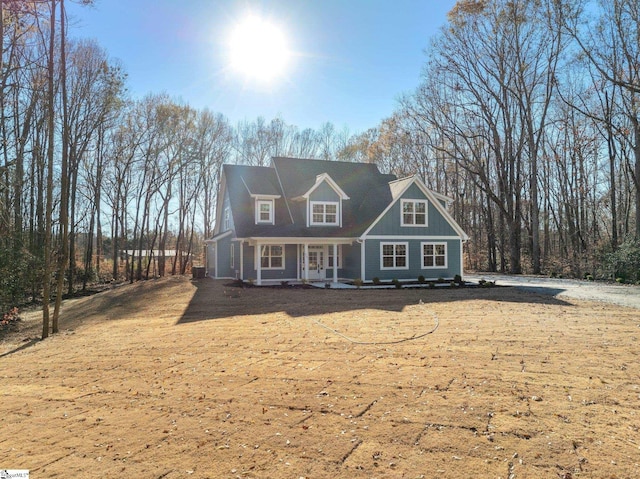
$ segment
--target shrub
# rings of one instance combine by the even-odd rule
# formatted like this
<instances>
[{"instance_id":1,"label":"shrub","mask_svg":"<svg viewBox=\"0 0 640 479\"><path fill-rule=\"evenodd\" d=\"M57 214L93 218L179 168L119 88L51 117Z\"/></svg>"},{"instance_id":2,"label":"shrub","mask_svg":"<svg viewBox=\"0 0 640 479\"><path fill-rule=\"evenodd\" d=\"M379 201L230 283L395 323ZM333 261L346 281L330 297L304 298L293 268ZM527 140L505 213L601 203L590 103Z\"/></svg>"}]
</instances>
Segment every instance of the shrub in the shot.
<instances>
[{"instance_id":1,"label":"shrub","mask_svg":"<svg viewBox=\"0 0 640 479\"><path fill-rule=\"evenodd\" d=\"M392 281L392 282L397 289L401 289L402 287L402 283L396 278L395 277Z\"/></svg>"},{"instance_id":2,"label":"shrub","mask_svg":"<svg viewBox=\"0 0 640 479\"><path fill-rule=\"evenodd\" d=\"M431 281L429 281L428 285L431 289L435 288L435 282Z\"/></svg>"},{"instance_id":3,"label":"shrub","mask_svg":"<svg viewBox=\"0 0 640 479\"><path fill-rule=\"evenodd\" d=\"M362 287L363 284L363 280L360 278L358 278L353 281L354 284L358 289Z\"/></svg>"},{"instance_id":4,"label":"shrub","mask_svg":"<svg viewBox=\"0 0 640 479\"><path fill-rule=\"evenodd\" d=\"M374 277L372 280L374 285L379 285L381 282L379 277Z\"/></svg>"},{"instance_id":5,"label":"shrub","mask_svg":"<svg viewBox=\"0 0 640 479\"><path fill-rule=\"evenodd\" d=\"M425 277L423 275L419 275L417 279L420 284L424 284L425 282Z\"/></svg>"},{"instance_id":6,"label":"shrub","mask_svg":"<svg viewBox=\"0 0 640 479\"><path fill-rule=\"evenodd\" d=\"M640 280L640 239L636 239L629 237L614 251L605 254L603 260L603 265L608 277L615 278L619 283L618 279L622 279L622 282L630 281L633 282Z\"/></svg>"}]
</instances>

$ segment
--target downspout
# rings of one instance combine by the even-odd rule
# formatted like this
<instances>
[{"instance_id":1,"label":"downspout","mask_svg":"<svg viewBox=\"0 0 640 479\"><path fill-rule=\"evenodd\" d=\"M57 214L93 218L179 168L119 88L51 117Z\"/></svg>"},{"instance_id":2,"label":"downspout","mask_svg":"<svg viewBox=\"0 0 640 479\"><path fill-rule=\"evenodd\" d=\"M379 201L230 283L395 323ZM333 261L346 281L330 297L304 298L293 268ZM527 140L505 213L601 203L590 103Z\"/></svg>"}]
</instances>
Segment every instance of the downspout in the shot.
<instances>
[{"instance_id":1,"label":"downspout","mask_svg":"<svg viewBox=\"0 0 640 479\"><path fill-rule=\"evenodd\" d=\"M218 247L217 240L214 244L214 278L218 280L218 271L219 273L218 264Z\"/></svg>"},{"instance_id":2,"label":"downspout","mask_svg":"<svg viewBox=\"0 0 640 479\"><path fill-rule=\"evenodd\" d=\"M464 260L463 248L464 244L468 241L466 241L461 238L460 241L460 275L463 281L465 280L464 273L464 264L463 262Z\"/></svg>"}]
</instances>

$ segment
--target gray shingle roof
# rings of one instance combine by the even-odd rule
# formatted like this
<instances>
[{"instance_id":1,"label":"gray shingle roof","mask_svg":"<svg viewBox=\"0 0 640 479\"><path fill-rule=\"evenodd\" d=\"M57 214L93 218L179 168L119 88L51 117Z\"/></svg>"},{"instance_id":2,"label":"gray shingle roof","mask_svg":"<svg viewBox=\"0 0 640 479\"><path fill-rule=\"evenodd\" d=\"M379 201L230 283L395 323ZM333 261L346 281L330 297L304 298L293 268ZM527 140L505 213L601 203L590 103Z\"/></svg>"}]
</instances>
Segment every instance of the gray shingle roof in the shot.
<instances>
[{"instance_id":1,"label":"gray shingle roof","mask_svg":"<svg viewBox=\"0 0 640 479\"><path fill-rule=\"evenodd\" d=\"M363 233L393 199L389 185L397 177L380 173L376 165L370 164L278 157L272 159L272 167L261 167L225 165L224 168L237 237L356 237ZM316 177L324 173L328 174L351 199L343 201L342 227L319 227L307 228L304 213L304 202L294 199L303 195L316 183ZM275 199L275 225L256 225L254 217L254 199L250 195L283 195L280 199Z\"/></svg>"}]
</instances>

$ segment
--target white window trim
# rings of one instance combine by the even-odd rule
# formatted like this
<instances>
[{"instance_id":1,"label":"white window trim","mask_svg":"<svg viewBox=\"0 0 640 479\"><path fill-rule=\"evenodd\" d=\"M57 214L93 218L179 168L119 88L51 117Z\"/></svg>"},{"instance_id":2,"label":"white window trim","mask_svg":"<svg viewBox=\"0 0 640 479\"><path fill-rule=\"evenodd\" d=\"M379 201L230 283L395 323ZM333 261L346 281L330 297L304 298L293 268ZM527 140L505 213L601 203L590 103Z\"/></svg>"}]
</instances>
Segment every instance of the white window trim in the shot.
<instances>
[{"instance_id":1,"label":"white window trim","mask_svg":"<svg viewBox=\"0 0 640 479\"><path fill-rule=\"evenodd\" d=\"M444 269L448 268L448 242L439 242L431 241L429 242L421 242L420 250L421 256L421 269ZM435 253L435 247L439 245L444 245L444 266L435 265L435 259L436 255L433 256L434 260L434 266L426 266L424 260L425 256L424 251L424 246L433 244Z\"/></svg>"},{"instance_id":2,"label":"white window trim","mask_svg":"<svg viewBox=\"0 0 640 479\"><path fill-rule=\"evenodd\" d=\"M428 201L425 199L402 199L401 202L400 215L401 213L401 226L406 227L428 227ZM415 205L422 202L425 206L425 224L415 224L415 216L416 214L415 209ZM414 223L405 223L404 218L404 205L407 203L414 203L414 208L413 215Z\"/></svg>"},{"instance_id":3,"label":"white window trim","mask_svg":"<svg viewBox=\"0 0 640 479\"><path fill-rule=\"evenodd\" d=\"M409 242L380 242L380 270L408 270L410 262L409 259ZM390 245L394 246L394 267L384 267L384 256L383 252L384 250L384 246L388 246ZM405 256L406 259L404 267L399 267L395 266L397 256L396 253L396 246L399 246L404 244L406 253Z\"/></svg>"},{"instance_id":4,"label":"white window trim","mask_svg":"<svg viewBox=\"0 0 640 479\"><path fill-rule=\"evenodd\" d=\"M274 199L264 199L256 198L255 203L255 224L274 224ZM260 220L260 206L264 204L269 205L269 220Z\"/></svg>"},{"instance_id":5,"label":"white window trim","mask_svg":"<svg viewBox=\"0 0 640 479\"><path fill-rule=\"evenodd\" d=\"M341 211L340 202L326 201L309 201L309 224L312 226L339 226L341 223ZM313 218L313 207L316 205L323 205L323 218L326 219L326 206L330 205L334 205L336 208L336 222L315 222Z\"/></svg>"},{"instance_id":6,"label":"white window trim","mask_svg":"<svg viewBox=\"0 0 640 479\"><path fill-rule=\"evenodd\" d=\"M331 269L335 268L332 264L330 267L329 262L330 258L333 258L333 245L328 245L326 264L327 264L326 268ZM342 245L337 245L337 249L338 261L337 267L338 269L342 269Z\"/></svg>"},{"instance_id":7,"label":"white window trim","mask_svg":"<svg viewBox=\"0 0 640 479\"><path fill-rule=\"evenodd\" d=\"M286 249L284 244L271 244L273 245L265 244L261 244L258 249L258 256L257 260L259 263L261 270L284 270L286 263ZM269 253L272 247L278 247L282 248L282 266L280 267L262 266L262 248L269 248ZM269 257L269 264L271 264L271 258L274 258L270 253ZM256 262L256 267L258 264Z\"/></svg>"}]
</instances>

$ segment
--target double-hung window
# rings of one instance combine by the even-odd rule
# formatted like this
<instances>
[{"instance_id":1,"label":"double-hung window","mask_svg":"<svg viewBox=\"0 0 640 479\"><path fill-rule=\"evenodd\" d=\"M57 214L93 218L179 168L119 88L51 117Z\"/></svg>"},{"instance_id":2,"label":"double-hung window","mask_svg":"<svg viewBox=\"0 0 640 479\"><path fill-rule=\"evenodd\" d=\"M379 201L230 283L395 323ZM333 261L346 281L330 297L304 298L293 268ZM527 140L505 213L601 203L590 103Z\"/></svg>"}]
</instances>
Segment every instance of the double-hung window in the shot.
<instances>
[{"instance_id":1,"label":"double-hung window","mask_svg":"<svg viewBox=\"0 0 640 479\"><path fill-rule=\"evenodd\" d=\"M256 212L255 216L255 220L256 224L274 224L274 203L272 199L257 199L255 205Z\"/></svg>"},{"instance_id":2,"label":"double-hung window","mask_svg":"<svg viewBox=\"0 0 640 479\"><path fill-rule=\"evenodd\" d=\"M327 255L328 263L328 268L333 268L336 263L338 268L342 268L342 262L341 245L337 245L337 262L334 258L333 253L333 245L328 246L328 257Z\"/></svg>"},{"instance_id":3,"label":"double-hung window","mask_svg":"<svg viewBox=\"0 0 640 479\"><path fill-rule=\"evenodd\" d=\"M399 269L397 270L408 269L409 265L408 250L408 243L404 242L400 243L381 243L380 247L381 251L380 268L383 270Z\"/></svg>"},{"instance_id":4,"label":"double-hung window","mask_svg":"<svg viewBox=\"0 0 640 479\"><path fill-rule=\"evenodd\" d=\"M422 243L422 269L431 268L447 268L447 243Z\"/></svg>"},{"instance_id":5,"label":"double-hung window","mask_svg":"<svg viewBox=\"0 0 640 479\"><path fill-rule=\"evenodd\" d=\"M316 201L310 203L311 209L311 225L339 225L339 202L314 202Z\"/></svg>"},{"instance_id":6,"label":"double-hung window","mask_svg":"<svg viewBox=\"0 0 640 479\"><path fill-rule=\"evenodd\" d=\"M261 255L260 259L261 269L284 269L284 246L280 245L262 245L260 252Z\"/></svg>"},{"instance_id":7,"label":"double-hung window","mask_svg":"<svg viewBox=\"0 0 640 479\"><path fill-rule=\"evenodd\" d=\"M228 231L231 227L231 214L230 209L229 207L225 207L223 215L223 231Z\"/></svg>"},{"instance_id":8,"label":"double-hung window","mask_svg":"<svg viewBox=\"0 0 640 479\"><path fill-rule=\"evenodd\" d=\"M411 200L405 199L401 201L402 211L401 226L427 226L427 200Z\"/></svg>"}]
</instances>

